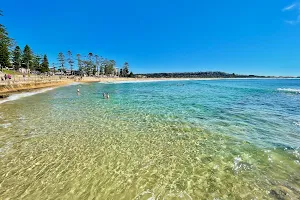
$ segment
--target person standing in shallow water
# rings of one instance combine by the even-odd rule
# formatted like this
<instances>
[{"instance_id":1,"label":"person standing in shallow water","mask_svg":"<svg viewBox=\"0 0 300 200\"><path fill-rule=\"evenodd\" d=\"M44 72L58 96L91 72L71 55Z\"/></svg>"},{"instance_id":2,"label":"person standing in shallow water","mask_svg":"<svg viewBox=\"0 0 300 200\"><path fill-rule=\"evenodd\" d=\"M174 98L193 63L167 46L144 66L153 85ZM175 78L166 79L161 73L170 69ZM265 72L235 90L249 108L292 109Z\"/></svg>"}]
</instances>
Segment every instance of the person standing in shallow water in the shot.
<instances>
[{"instance_id":1,"label":"person standing in shallow water","mask_svg":"<svg viewBox=\"0 0 300 200\"><path fill-rule=\"evenodd\" d=\"M107 93L103 93L103 98L108 99L109 99L109 94Z\"/></svg>"}]
</instances>

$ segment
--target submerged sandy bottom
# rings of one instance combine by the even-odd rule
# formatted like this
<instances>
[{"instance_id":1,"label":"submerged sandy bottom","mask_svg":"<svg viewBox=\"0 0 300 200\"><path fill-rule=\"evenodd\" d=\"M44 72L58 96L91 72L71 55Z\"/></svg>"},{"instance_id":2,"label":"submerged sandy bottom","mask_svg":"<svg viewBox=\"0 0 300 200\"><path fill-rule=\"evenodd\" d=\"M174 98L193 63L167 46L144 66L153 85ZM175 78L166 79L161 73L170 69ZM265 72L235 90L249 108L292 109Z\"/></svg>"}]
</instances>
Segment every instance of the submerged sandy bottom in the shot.
<instances>
[{"instance_id":1,"label":"submerged sandy bottom","mask_svg":"<svg viewBox=\"0 0 300 200\"><path fill-rule=\"evenodd\" d=\"M249 141L207 129L205 124L201 125L192 120L183 119L194 115L190 107L176 107L176 99L167 105L157 104L154 99L167 97L141 97L141 91L146 91L145 86L138 86L134 90L127 85L105 85L96 83L57 89L0 105L0 157L0 199L189 199L281 199L279 198L296 199L300 196L300 180L299 149L284 147L263 147ZM231 132L242 135L247 133L240 131L246 127L230 126ZM139 91L138 96L127 97L127 90ZM101 92L108 92L112 95L110 100L102 99ZM78 97L75 91L79 86L81 93ZM228 131L224 126L222 132ZM200 109L196 113L201 114Z\"/></svg>"}]
</instances>

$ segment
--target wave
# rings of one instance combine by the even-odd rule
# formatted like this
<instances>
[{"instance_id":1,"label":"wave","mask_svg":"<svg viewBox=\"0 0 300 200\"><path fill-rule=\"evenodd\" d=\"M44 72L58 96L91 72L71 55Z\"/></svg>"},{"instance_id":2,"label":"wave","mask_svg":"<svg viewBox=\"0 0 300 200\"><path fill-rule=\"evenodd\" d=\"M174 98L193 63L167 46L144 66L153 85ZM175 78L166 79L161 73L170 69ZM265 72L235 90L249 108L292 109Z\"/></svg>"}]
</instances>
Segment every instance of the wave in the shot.
<instances>
[{"instance_id":1,"label":"wave","mask_svg":"<svg viewBox=\"0 0 300 200\"><path fill-rule=\"evenodd\" d=\"M0 104L10 101L18 100L18 99L26 97L35 95L36 94L42 93L55 89L53 88L46 88L44 89L43 89L31 92L27 92L15 94L13 94L7 98L3 100L0 101Z\"/></svg>"},{"instance_id":2,"label":"wave","mask_svg":"<svg viewBox=\"0 0 300 200\"><path fill-rule=\"evenodd\" d=\"M279 88L276 90L280 91L292 93L295 93L300 94L300 89L286 88Z\"/></svg>"},{"instance_id":3,"label":"wave","mask_svg":"<svg viewBox=\"0 0 300 200\"><path fill-rule=\"evenodd\" d=\"M293 122L295 125L300 127L300 122Z\"/></svg>"},{"instance_id":4,"label":"wave","mask_svg":"<svg viewBox=\"0 0 300 200\"><path fill-rule=\"evenodd\" d=\"M76 85L80 85L84 83L78 82L73 82L67 85L71 86Z\"/></svg>"}]
</instances>

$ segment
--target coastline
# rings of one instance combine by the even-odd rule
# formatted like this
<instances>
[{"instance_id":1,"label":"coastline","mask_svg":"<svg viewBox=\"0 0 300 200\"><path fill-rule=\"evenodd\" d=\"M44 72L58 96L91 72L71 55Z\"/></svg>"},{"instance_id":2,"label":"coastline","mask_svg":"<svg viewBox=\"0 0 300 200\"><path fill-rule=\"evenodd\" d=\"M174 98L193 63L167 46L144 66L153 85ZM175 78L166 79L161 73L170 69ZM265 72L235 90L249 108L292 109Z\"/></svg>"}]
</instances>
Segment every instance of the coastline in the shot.
<instances>
[{"instance_id":1,"label":"coastline","mask_svg":"<svg viewBox=\"0 0 300 200\"><path fill-rule=\"evenodd\" d=\"M65 86L74 83L90 83L94 82L107 83L115 83L132 82L165 81L177 81L200 80L208 80L206 81L213 80L244 80L267 79L300 79L298 78L134 78L116 77L112 78L108 77L94 78L96 77L85 77L81 80L67 79L59 80L55 80L43 82L24 82L1 85L0 86L0 99L4 99L8 97L12 94L20 93L25 92L32 91L45 88L54 87Z\"/></svg>"},{"instance_id":2,"label":"coastline","mask_svg":"<svg viewBox=\"0 0 300 200\"><path fill-rule=\"evenodd\" d=\"M31 91L39 89L47 88L52 87L65 86L75 81L61 80L63 81L58 81L40 82L28 82L16 83L4 85L0 85L0 98L5 98L12 94L18 93Z\"/></svg>"}]
</instances>

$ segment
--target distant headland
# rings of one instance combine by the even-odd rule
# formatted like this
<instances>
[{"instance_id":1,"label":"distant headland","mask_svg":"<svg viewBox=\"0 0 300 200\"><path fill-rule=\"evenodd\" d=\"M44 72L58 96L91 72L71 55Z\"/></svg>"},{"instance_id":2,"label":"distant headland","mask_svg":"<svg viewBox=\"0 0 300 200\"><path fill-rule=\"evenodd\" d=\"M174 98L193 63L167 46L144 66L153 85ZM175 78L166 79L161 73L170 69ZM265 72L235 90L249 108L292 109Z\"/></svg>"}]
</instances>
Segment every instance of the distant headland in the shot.
<instances>
[{"instance_id":1,"label":"distant headland","mask_svg":"<svg viewBox=\"0 0 300 200\"><path fill-rule=\"evenodd\" d=\"M300 76L270 76L250 75L243 75L239 74L222 72L218 71L208 71L200 72L182 72L162 73L151 73L137 74L134 76L138 77L157 78L300 78Z\"/></svg>"}]
</instances>

